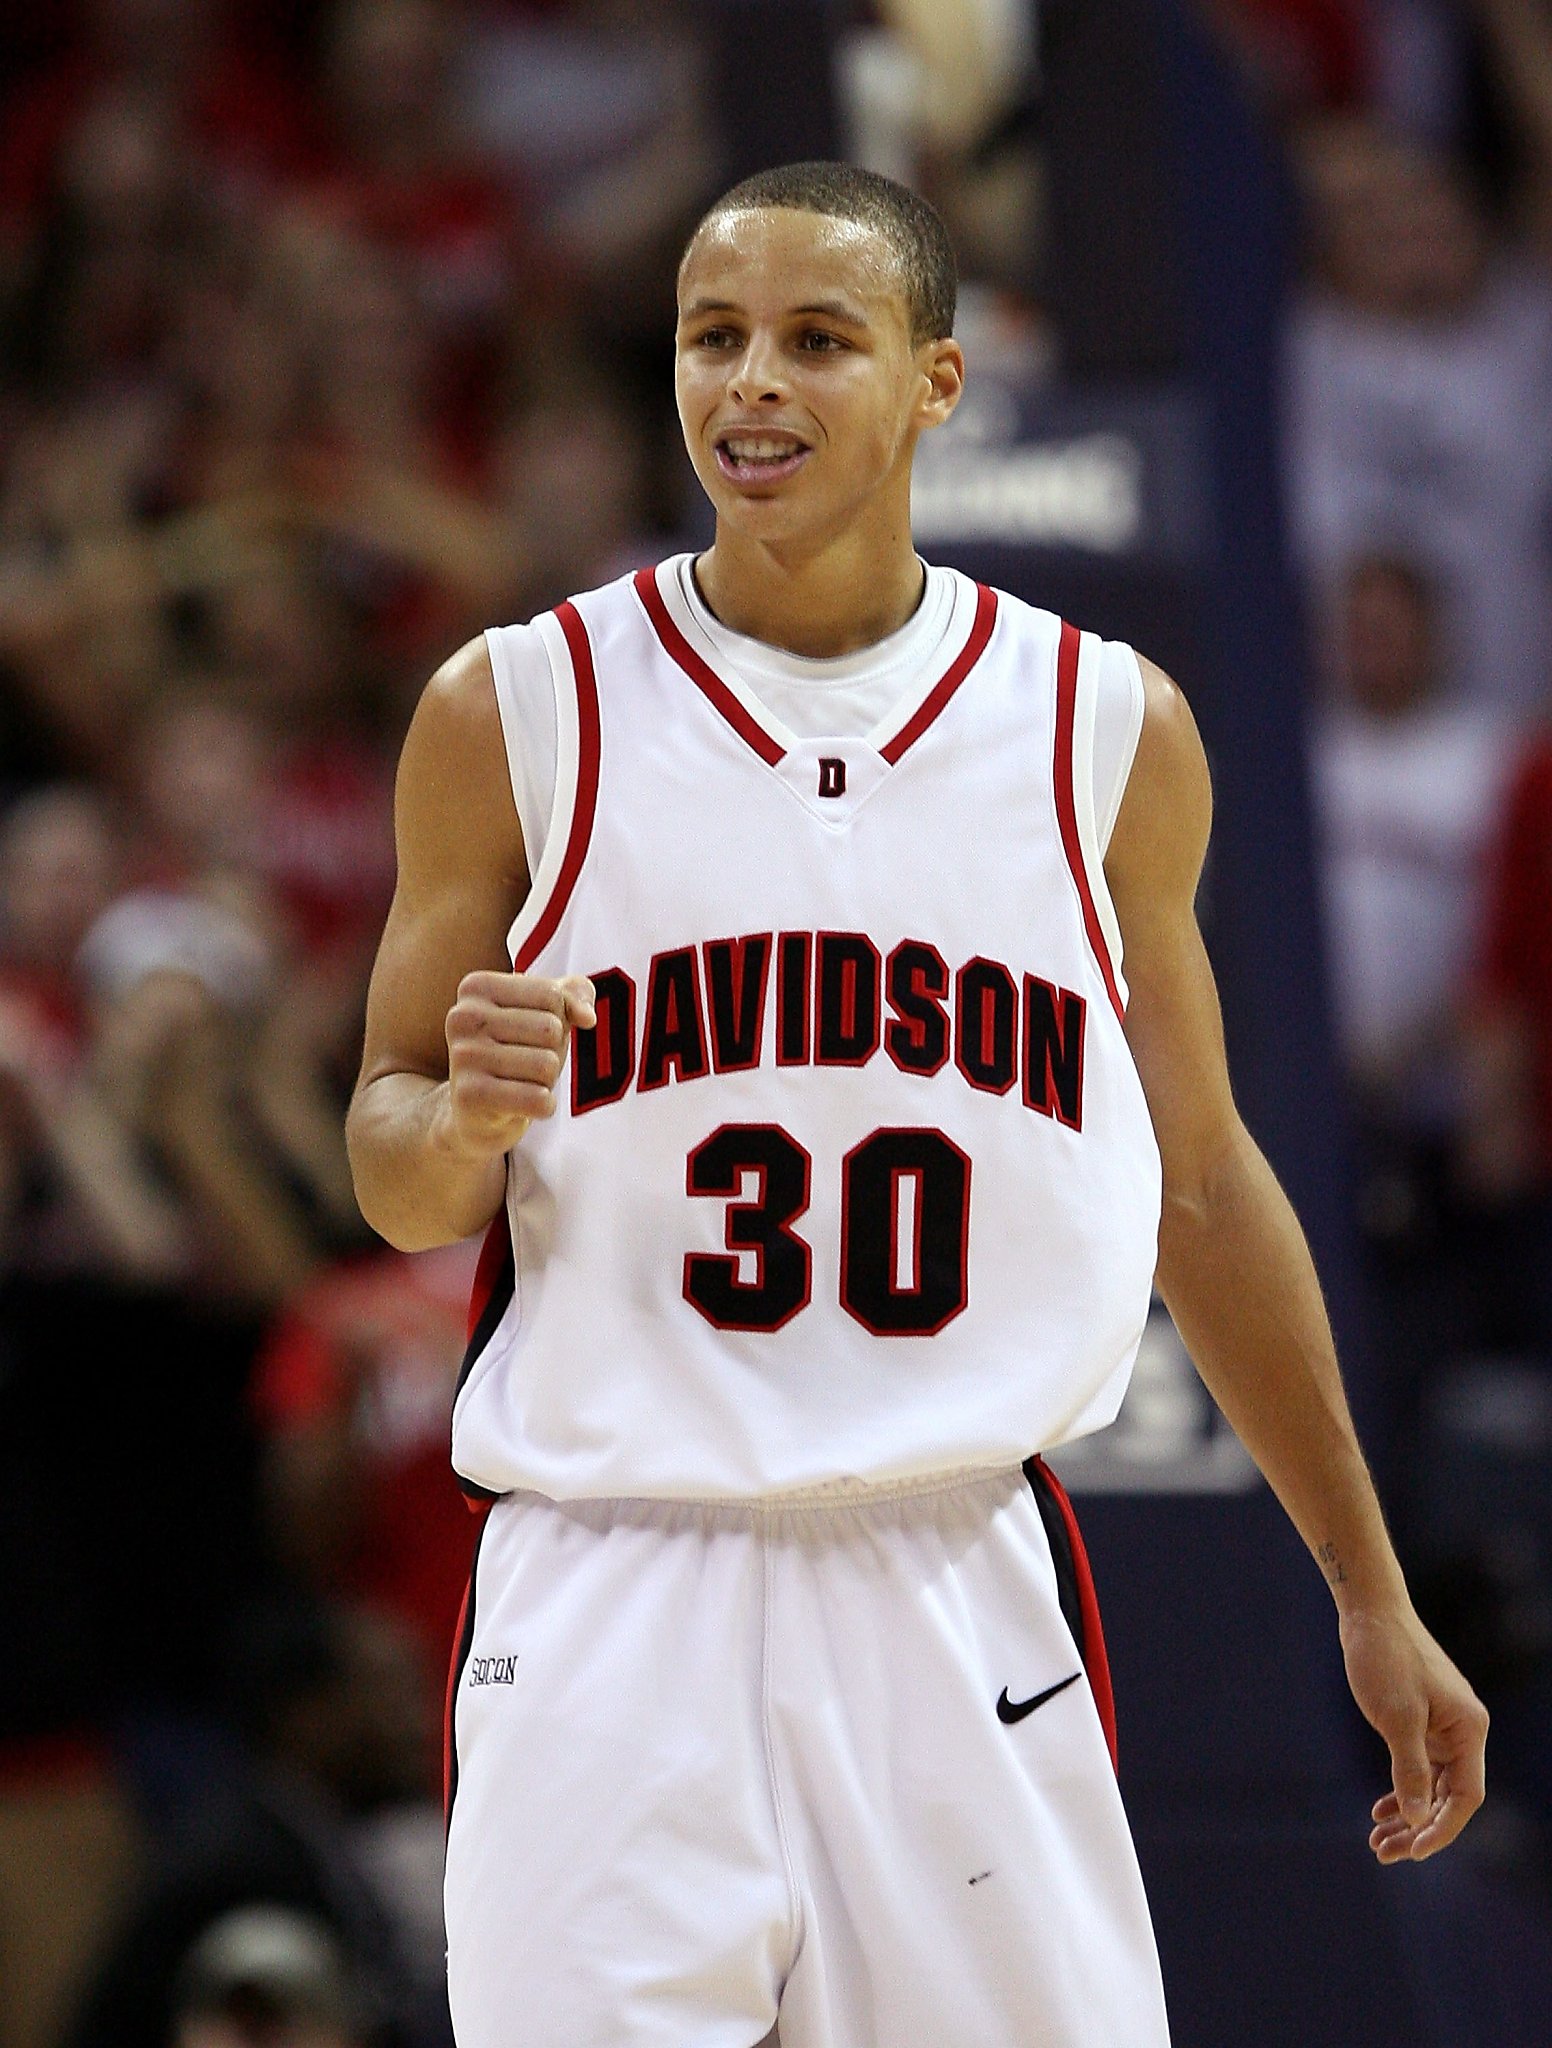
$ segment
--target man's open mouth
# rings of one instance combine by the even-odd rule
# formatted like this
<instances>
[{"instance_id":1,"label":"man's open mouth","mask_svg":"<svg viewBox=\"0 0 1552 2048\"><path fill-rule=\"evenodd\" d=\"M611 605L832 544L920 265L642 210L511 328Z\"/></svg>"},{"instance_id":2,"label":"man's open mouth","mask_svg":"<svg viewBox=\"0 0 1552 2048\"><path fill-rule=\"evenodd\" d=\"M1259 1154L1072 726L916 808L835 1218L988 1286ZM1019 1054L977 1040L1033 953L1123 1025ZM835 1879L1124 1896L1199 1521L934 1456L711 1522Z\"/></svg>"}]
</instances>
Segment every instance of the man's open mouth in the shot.
<instances>
[{"instance_id":1,"label":"man's open mouth","mask_svg":"<svg viewBox=\"0 0 1552 2048\"><path fill-rule=\"evenodd\" d=\"M793 474L811 452L810 447L795 436L783 433L732 432L719 436L714 446L720 471L732 481L745 484L778 482Z\"/></svg>"}]
</instances>

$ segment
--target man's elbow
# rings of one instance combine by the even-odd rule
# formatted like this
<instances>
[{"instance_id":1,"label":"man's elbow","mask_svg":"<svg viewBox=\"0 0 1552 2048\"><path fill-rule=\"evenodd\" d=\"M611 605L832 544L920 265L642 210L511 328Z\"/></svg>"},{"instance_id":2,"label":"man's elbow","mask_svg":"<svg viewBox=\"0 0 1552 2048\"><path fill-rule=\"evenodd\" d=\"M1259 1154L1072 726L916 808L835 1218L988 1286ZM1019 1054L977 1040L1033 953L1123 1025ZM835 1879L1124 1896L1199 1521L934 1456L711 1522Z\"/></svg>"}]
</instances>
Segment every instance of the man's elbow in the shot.
<instances>
[{"instance_id":1,"label":"man's elbow","mask_svg":"<svg viewBox=\"0 0 1552 2048\"><path fill-rule=\"evenodd\" d=\"M408 1253L437 1249L463 1240L485 1228L502 1205L505 1185L505 1161L495 1162L475 1179L448 1184L416 1144L414 1134L389 1128L359 1092L346 1119L346 1146L357 1205L368 1226L397 1251Z\"/></svg>"},{"instance_id":2,"label":"man's elbow","mask_svg":"<svg viewBox=\"0 0 1552 2048\"><path fill-rule=\"evenodd\" d=\"M404 1207L402 1174L394 1172L392 1158L386 1158L370 1112L359 1091L348 1110L345 1125L345 1140L353 1190L359 1211L369 1228L396 1250L407 1252L431 1248Z\"/></svg>"},{"instance_id":3,"label":"man's elbow","mask_svg":"<svg viewBox=\"0 0 1552 2048\"><path fill-rule=\"evenodd\" d=\"M1268 1169L1248 1131L1236 1115L1185 1151L1165 1156L1162 1195L1162 1230L1169 1233L1196 1234L1220 1229L1241 1210Z\"/></svg>"},{"instance_id":4,"label":"man's elbow","mask_svg":"<svg viewBox=\"0 0 1552 2048\"><path fill-rule=\"evenodd\" d=\"M352 1154L352 1178L357 1204L368 1227L391 1247L401 1253L427 1252L459 1241L471 1232L445 1219L427 1214L422 1206L407 1198L400 1176L359 1167Z\"/></svg>"}]
</instances>

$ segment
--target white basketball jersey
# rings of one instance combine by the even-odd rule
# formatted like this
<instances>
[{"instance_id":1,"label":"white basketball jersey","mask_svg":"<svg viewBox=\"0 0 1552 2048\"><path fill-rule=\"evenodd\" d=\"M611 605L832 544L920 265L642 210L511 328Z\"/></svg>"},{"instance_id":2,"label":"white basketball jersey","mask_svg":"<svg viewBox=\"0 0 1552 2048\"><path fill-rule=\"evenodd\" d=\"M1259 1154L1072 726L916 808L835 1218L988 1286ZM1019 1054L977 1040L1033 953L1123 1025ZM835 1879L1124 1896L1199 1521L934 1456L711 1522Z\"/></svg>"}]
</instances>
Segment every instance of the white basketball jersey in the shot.
<instances>
[{"instance_id":1,"label":"white basketball jersey","mask_svg":"<svg viewBox=\"0 0 1552 2048\"><path fill-rule=\"evenodd\" d=\"M598 1029L574 1034L555 1117L532 1125L509 1159L507 1206L486 1240L453 1427L454 1466L472 1491L586 1497L749 1498L1014 1464L1114 1418L1149 1307L1160 1206L1160 1158L1124 1030L1119 936L1103 878L1092 796L1094 636L960 576L940 661L866 738L796 739L732 673L717 673L680 629L672 564L579 597L536 623L554 669L559 737L556 807L532 892L509 936L519 970L591 976L598 994ZM504 667L498 631L489 635L499 698Z\"/></svg>"}]
</instances>

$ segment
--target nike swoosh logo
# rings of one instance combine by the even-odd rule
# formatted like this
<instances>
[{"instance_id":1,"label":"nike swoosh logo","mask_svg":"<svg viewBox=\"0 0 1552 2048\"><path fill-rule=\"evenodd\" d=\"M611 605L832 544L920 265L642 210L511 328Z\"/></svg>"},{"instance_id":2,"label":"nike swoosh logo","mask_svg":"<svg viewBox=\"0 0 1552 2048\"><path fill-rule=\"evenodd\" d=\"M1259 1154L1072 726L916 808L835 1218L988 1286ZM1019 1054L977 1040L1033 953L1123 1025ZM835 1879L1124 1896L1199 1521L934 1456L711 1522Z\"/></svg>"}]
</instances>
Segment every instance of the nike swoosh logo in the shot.
<instances>
[{"instance_id":1,"label":"nike swoosh logo","mask_svg":"<svg viewBox=\"0 0 1552 2048\"><path fill-rule=\"evenodd\" d=\"M1009 1726L1017 1723L1077 1682L1083 1674L1080 1670L1024 1701L1017 1703L1011 1702L1007 1689L1004 1688L997 1702L996 1709L999 1720Z\"/></svg>"}]
</instances>

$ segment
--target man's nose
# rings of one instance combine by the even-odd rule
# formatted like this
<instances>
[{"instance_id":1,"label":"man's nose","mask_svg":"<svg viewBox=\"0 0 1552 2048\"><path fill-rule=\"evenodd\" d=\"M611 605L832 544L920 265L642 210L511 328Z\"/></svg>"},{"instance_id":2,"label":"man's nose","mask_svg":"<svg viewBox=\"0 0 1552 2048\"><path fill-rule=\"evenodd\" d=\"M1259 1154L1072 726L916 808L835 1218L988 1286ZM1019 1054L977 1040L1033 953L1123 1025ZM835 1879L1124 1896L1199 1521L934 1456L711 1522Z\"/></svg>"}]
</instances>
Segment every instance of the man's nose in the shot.
<instances>
[{"instance_id":1,"label":"man's nose","mask_svg":"<svg viewBox=\"0 0 1552 2048\"><path fill-rule=\"evenodd\" d=\"M729 390L734 402L743 405L778 402L786 397L788 389L779 348L772 337L752 334L734 366Z\"/></svg>"}]
</instances>

